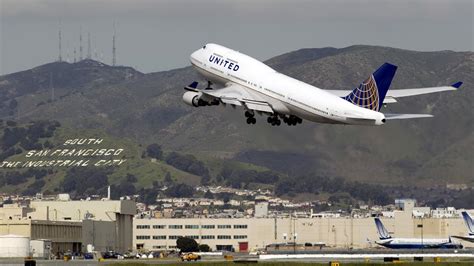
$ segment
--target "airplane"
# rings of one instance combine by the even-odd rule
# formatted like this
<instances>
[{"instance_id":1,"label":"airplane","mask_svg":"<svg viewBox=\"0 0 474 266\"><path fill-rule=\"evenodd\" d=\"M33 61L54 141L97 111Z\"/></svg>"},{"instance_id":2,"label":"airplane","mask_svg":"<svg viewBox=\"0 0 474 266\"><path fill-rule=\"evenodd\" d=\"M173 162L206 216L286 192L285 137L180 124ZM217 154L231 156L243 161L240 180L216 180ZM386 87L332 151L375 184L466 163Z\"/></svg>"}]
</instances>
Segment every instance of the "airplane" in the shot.
<instances>
[{"instance_id":1,"label":"airplane","mask_svg":"<svg viewBox=\"0 0 474 266\"><path fill-rule=\"evenodd\" d=\"M282 121L291 127L302 123L303 119L315 122L333 124L366 125L383 125L388 120L433 117L428 114L385 114L380 112L383 105L397 102L398 98L430 93L455 90L461 87L462 82L457 82L449 86L409 89L388 90L397 69L395 65L386 62L357 87L352 90L324 90L285 75L278 72L261 62L249 56L217 44L210 43L205 45L190 55L191 64L207 81L207 88L199 89L196 81L185 87L186 92L182 95L184 103L194 107L221 105L242 106L245 110L246 124L256 124L255 114L268 115L267 122L274 126L279 126Z\"/></svg>"},{"instance_id":2,"label":"airplane","mask_svg":"<svg viewBox=\"0 0 474 266\"><path fill-rule=\"evenodd\" d=\"M461 244L453 242L451 238L447 239L430 239L408 238L393 238L389 233L379 218L374 218L376 226L378 231L380 241L375 241L376 244L389 248L394 249L462 249L463 247Z\"/></svg>"},{"instance_id":3,"label":"airplane","mask_svg":"<svg viewBox=\"0 0 474 266\"><path fill-rule=\"evenodd\" d=\"M462 215L467 227L468 227L468 236L453 236L453 238L457 238L463 240L474 243L474 222L472 217L465 211L464 212L463 210Z\"/></svg>"}]
</instances>

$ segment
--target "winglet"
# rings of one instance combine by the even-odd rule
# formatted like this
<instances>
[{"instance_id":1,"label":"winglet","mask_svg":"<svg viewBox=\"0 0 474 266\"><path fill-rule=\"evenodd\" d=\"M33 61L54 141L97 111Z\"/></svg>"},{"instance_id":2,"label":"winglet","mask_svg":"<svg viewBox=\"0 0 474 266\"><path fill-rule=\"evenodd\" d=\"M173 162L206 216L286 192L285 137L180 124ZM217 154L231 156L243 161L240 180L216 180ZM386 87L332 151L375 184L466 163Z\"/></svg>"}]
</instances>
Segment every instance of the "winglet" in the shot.
<instances>
[{"instance_id":1,"label":"winglet","mask_svg":"<svg viewBox=\"0 0 474 266\"><path fill-rule=\"evenodd\" d=\"M197 86L198 86L198 82L195 81L193 82L187 86L183 88L186 90L189 91L198 91Z\"/></svg>"},{"instance_id":2,"label":"winglet","mask_svg":"<svg viewBox=\"0 0 474 266\"><path fill-rule=\"evenodd\" d=\"M453 87L457 89L458 89L462 86L463 82L459 81L460 82L457 82L451 85Z\"/></svg>"},{"instance_id":3,"label":"winglet","mask_svg":"<svg viewBox=\"0 0 474 266\"><path fill-rule=\"evenodd\" d=\"M199 82L195 81L193 82L189 85L188 86L188 87L196 89L198 85L198 83Z\"/></svg>"}]
</instances>

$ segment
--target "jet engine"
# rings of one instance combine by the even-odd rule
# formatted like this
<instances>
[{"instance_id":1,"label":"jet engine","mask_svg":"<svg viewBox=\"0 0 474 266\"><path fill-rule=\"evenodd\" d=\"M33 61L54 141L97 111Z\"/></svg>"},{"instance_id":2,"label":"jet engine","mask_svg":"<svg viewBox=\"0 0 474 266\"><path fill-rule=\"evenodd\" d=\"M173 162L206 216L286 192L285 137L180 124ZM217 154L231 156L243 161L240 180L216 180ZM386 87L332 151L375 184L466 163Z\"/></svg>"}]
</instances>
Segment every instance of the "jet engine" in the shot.
<instances>
[{"instance_id":1,"label":"jet engine","mask_svg":"<svg viewBox=\"0 0 474 266\"><path fill-rule=\"evenodd\" d=\"M188 91L183 94L183 101L187 104L191 106L196 107L200 106L199 104L200 96L198 92L196 92Z\"/></svg>"}]
</instances>

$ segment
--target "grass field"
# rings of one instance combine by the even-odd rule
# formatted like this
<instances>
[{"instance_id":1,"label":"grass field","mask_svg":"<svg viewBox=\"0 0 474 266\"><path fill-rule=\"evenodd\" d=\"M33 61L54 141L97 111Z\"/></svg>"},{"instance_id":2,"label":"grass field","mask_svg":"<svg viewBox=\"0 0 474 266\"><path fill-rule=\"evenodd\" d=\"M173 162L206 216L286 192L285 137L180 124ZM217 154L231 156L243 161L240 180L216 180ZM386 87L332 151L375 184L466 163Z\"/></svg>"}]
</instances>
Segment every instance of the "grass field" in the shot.
<instances>
[{"instance_id":1,"label":"grass field","mask_svg":"<svg viewBox=\"0 0 474 266\"><path fill-rule=\"evenodd\" d=\"M195 266L226 266L244 264L257 264L267 266L296 266L319 265L329 265L329 262L309 262L311 261L303 262L257 262L259 263L251 262L213 262L181 262L157 263L156 265L160 264L163 265L176 265L191 264ZM368 262L339 262L340 266L380 265L389 265L393 264L396 265L413 266L428 265L451 266L463 266L474 265L474 261L445 262L441 262L435 263L432 261L427 261L423 262ZM123 266L125 265L130 266L140 266L153 265L153 263L144 263L125 262L121 263L108 264L110 265Z\"/></svg>"}]
</instances>

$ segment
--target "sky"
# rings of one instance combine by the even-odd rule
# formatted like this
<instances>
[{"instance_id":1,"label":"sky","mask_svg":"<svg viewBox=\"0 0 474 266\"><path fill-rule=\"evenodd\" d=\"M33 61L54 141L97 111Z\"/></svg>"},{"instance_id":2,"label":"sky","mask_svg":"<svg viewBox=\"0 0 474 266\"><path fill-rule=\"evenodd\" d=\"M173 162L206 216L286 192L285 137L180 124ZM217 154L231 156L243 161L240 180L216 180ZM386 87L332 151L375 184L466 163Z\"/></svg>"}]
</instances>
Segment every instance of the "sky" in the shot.
<instances>
[{"instance_id":1,"label":"sky","mask_svg":"<svg viewBox=\"0 0 474 266\"><path fill-rule=\"evenodd\" d=\"M83 37L83 57L87 54L87 34L91 35L91 53L94 58L111 65L113 26L115 22L116 34L117 65L131 66L145 73L161 71L188 66L190 54L208 42L219 43L261 60L265 60L283 53L305 48L335 47L339 48L357 44L380 45L420 51L450 50L459 51L473 51L474 0L392 0L318 0L314 1L292 0L231 0L202 0L17 0L0 0L0 75L16 72L58 60L58 32L60 27L62 34L62 60L74 61L74 48L79 58L79 37L81 30Z\"/></svg>"}]
</instances>

